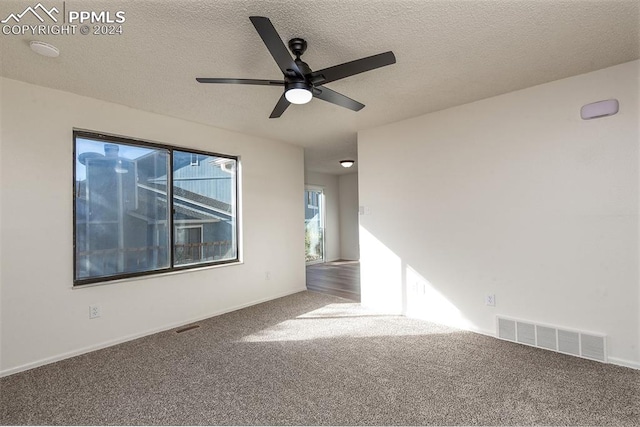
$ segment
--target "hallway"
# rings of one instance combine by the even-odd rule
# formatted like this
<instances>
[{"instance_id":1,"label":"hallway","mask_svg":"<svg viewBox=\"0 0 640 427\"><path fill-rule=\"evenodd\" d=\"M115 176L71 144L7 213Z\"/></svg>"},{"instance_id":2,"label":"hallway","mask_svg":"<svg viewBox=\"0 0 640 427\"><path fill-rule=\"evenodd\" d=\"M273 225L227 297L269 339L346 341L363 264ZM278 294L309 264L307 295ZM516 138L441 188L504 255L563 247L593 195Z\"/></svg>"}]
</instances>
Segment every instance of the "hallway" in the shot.
<instances>
[{"instance_id":1,"label":"hallway","mask_svg":"<svg viewBox=\"0 0 640 427\"><path fill-rule=\"evenodd\" d=\"M360 302L360 266L359 261L354 261L338 260L338 261L309 265L306 268L306 285L309 290L341 297Z\"/></svg>"}]
</instances>

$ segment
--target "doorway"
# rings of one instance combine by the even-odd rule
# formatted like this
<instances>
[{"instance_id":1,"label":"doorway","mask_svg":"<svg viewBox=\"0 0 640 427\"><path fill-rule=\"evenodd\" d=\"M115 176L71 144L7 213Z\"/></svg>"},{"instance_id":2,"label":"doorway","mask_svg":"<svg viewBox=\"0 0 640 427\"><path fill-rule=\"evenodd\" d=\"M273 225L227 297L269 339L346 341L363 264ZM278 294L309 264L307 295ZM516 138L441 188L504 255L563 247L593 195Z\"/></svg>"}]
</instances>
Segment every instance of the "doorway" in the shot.
<instances>
[{"instance_id":1,"label":"doorway","mask_svg":"<svg viewBox=\"0 0 640 427\"><path fill-rule=\"evenodd\" d=\"M325 263L325 203L324 192L322 188L306 186L304 195L305 201L305 258L307 265L321 263Z\"/></svg>"}]
</instances>

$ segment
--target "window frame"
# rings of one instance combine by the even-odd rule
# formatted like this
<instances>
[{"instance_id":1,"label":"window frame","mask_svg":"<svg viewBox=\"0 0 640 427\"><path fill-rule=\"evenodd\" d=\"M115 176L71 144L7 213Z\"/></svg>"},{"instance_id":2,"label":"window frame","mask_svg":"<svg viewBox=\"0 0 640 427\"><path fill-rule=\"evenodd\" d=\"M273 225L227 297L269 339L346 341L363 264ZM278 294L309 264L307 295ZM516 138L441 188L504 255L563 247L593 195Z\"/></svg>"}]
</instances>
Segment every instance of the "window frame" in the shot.
<instances>
[{"instance_id":1,"label":"window frame","mask_svg":"<svg viewBox=\"0 0 640 427\"><path fill-rule=\"evenodd\" d=\"M104 284L126 279L149 276L157 276L167 273L240 263L241 244L240 240L241 232L241 223L240 218L241 212L239 192L240 180L240 160L237 156L153 142L145 140L74 128L72 142L72 176L72 195L73 213L72 217L73 237L73 288L89 285ZM77 216L76 158L77 138L101 141L108 143L124 144L153 149L168 150L168 164L167 199L169 206L167 222L167 230L169 234L169 267L152 270L117 274L91 278L77 278ZM175 211L173 189L174 185L173 174L173 151L187 152L198 155L218 157L235 161L236 168L235 182L232 190L234 194L233 199L235 203L235 221L233 233L235 240L236 253L234 259L215 260L193 264L175 265L175 220L174 215Z\"/></svg>"}]
</instances>

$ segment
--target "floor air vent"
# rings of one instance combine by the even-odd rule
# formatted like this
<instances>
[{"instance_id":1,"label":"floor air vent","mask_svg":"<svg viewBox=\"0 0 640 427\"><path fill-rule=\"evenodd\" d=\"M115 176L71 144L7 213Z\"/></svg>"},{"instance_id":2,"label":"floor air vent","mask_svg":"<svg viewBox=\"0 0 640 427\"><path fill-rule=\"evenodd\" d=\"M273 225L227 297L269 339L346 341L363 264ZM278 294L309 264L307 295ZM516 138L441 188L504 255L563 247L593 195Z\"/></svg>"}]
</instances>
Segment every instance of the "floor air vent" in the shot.
<instances>
[{"instance_id":1,"label":"floor air vent","mask_svg":"<svg viewBox=\"0 0 640 427\"><path fill-rule=\"evenodd\" d=\"M606 346L606 337L602 335L583 332L518 320L501 317L497 317L497 332L498 338L523 344L603 362L607 363Z\"/></svg>"},{"instance_id":2,"label":"floor air vent","mask_svg":"<svg viewBox=\"0 0 640 427\"><path fill-rule=\"evenodd\" d=\"M193 325L189 326L179 329L174 332L178 333L182 333L191 330L196 329L200 327L199 325Z\"/></svg>"}]
</instances>

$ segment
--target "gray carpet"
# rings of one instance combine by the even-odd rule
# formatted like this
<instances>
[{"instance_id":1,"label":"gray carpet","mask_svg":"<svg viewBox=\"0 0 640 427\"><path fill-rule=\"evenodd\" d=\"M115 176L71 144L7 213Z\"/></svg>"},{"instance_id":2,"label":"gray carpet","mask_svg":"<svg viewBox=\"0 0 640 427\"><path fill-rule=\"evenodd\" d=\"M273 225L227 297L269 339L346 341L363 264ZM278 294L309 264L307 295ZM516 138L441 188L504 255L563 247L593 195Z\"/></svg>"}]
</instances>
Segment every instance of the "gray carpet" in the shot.
<instances>
[{"instance_id":1,"label":"gray carpet","mask_svg":"<svg viewBox=\"0 0 640 427\"><path fill-rule=\"evenodd\" d=\"M640 371L593 362L397 316L376 315L347 300L308 291L200 322L200 328L181 333L168 331L0 379L0 421L4 424L146 425L151 424L324 425L640 425Z\"/></svg>"}]
</instances>

